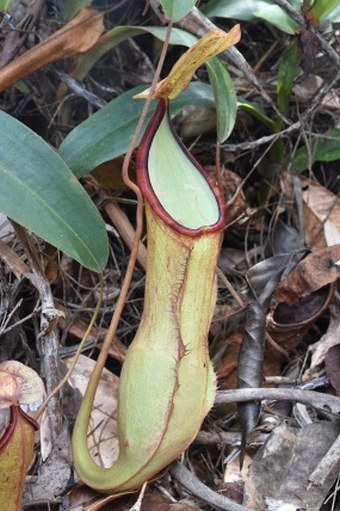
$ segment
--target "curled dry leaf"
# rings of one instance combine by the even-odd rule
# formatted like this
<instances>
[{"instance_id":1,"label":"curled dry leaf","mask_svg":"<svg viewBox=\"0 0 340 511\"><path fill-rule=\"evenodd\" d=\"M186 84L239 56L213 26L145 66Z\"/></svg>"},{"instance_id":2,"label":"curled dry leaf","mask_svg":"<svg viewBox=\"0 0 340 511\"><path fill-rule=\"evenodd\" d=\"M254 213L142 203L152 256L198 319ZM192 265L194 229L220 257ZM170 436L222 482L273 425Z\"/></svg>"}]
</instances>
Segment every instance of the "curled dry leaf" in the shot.
<instances>
[{"instance_id":1,"label":"curled dry leaf","mask_svg":"<svg viewBox=\"0 0 340 511\"><path fill-rule=\"evenodd\" d=\"M240 352L238 367L238 387L239 389L260 387L262 382L262 364L264 355L266 322L266 315L269 309L272 294L276 287L283 273L292 261L292 254L281 254L267 259L256 264L247 272L248 292L248 308L246 318L244 337ZM240 420L242 427L242 443L245 444L247 434L254 429L259 419L260 407L259 402L248 402L238 404Z\"/></svg>"},{"instance_id":2,"label":"curled dry leaf","mask_svg":"<svg viewBox=\"0 0 340 511\"><path fill-rule=\"evenodd\" d=\"M44 386L42 381L38 374L33 370L20 362L11 360L0 363L0 408L6 408L12 405L28 404L33 403L41 399L44 393Z\"/></svg>"},{"instance_id":3,"label":"curled dry leaf","mask_svg":"<svg viewBox=\"0 0 340 511\"><path fill-rule=\"evenodd\" d=\"M290 305L295 303L302 297L306 296L331 283L336 281L339 275L338 270L338 262L340 258L340 243L317 251L309 255L300 262L296 267L278 286L274 294L275 299L279 302L285 302Z\"/></svg>"},{"instance_id":4,"label":"curled dry leaf","mask_svg":"<svg viewBox=\"0 0 340 511\"><path fill-rule=\"evenodd\" d=\"M4 90L23 78L44 66L53 62L69 57L74 54L83 53L94 45L104 30L102 14L95 11L90 8L84 8L78 15L63 27L45 40L23 54L6 66L0 72L0 92Z\"/></svg>"}]
</instances>

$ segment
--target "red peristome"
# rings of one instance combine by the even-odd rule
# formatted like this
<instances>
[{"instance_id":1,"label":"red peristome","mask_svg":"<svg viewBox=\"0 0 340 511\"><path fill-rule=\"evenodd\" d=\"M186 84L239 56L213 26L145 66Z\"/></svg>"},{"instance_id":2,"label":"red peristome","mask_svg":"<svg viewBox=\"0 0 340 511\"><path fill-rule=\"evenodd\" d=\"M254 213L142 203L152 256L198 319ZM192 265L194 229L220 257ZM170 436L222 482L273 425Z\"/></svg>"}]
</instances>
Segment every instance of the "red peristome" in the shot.
<instances>
[{"instance_id":1,"label":"red peristome","mask_svg":"<svg viewBox=\"0 0 340 511\"><path fill-rule=\"evenodd\" d=\"M180 139L174 130L169 118L169 124L173 134L183 151L197 169L203 176L207 182L215 197L219 208L219 220L214 224L196 229L191 229L186 227L174 220L162 206L153 190L149 177L148 168L148 158L151 145L156 132L165 115L168 115L168 103L163 99L161 99L152 118L149 123L143 137L137 152L137 160L136 171L138 184L145 198L155 213L169 226L179 233L192 237L197 237L205 233L211 233L219 231L225 227L226 217L226 206L220 190L214 182L197 161L190 153Z\"/></svg>"},{"instance_id":2,"label":"red peristome","mask_svg":"<svg viewBox=\"0 0 340 511\"><path fill-rule=\"evenodd\" d=\"M18 410L17 406L13 405L10 408L10 421L8 426L6 430L0 439L0 453L6 447L12 436L17 424L18 418Z\"/></svg>"},{"instance_id":3,"label":"red peristome","mask_svg":"<svg viewBox=\"0 0 340 511\"><path fill-rule=\"evenodd\" d=\"M18 421L19 413L25 421L32 427L36 430L40 427L34 419L24 412L21 408L16 405L12 405L10 408L10 421L6 430L0 439L0 455L3 448L4 449L10 440L17 425Z\"/></svg>"},{"instance_id":4,"label":"red peristome","mask_svg":"<svg viewBox=\"0 0 340 511\"><path fill-rule=\"evenodd\" d=\"M27 414L19 407L18 410L20 414L26 422L30 425L36 430L38 430L39 429L39 425L35 419L29 415Z\"/></svg>"}]
</instances>

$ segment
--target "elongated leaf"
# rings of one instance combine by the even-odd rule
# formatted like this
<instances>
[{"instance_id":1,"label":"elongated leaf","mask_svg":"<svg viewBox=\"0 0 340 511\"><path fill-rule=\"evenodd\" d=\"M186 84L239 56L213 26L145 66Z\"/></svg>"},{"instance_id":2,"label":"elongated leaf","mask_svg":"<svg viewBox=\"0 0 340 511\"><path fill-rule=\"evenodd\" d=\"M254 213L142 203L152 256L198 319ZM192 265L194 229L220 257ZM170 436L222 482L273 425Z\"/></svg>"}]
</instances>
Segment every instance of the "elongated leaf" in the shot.
<instances>
[{"instance_id":1,"label":"elongated leaf","mask_svg":"<svg viewBox=\"0 0 340 511\"><path fill-rule=\"evenodd\" d=\"M322 135L316 136L314 141L311 145L309 152L305 146L297 151L291 166L291 171L295 173L300 173L307 169L309 165L317 161L326 161L324 162L334 161L340 159L340 129L331 129L326 131L323 135L331 138L322 138ZM312 160L309 162L309 156L311 153Z\"/></svg>"},{"instance_id":2,"label":"elongated leaf","mask_svg":"<svg viewBox=\"0 0 340 511\"><path fill-rule=\"evenodd\" d=\"M275 123L271 118L267 116L263 110L257 105L250 102L242 99L238 99L237 104L238 104L238 108L240 108L251 114L254 118L258 119L264 125L272 132L276 131L275 130Z\"/></svg>"},{"instance_id":3,"label":"elongated leaf","mask_svg":"<svg viewBox=\"0 0 340 511\"><path fill-rule=\"evenodd\" d=\"M198 0L159 0L162 6L164 11L170 19L171 21L176 22L178 21L188 14L196 2Z\"/></svg>"},{"instance_id":4,"label":"elongated leaf","mask_svg":"<svg viewBox=\"0 0 340 511\"><path fill-rule=\"evenodd\" d=\"M79 80L82 80L97 61L106 53L120 43L129 38L145 33L150 33L160 40L164 41L167 29L163 27L149 27L127 26L117 26L112 29L103 35L93 48L92 48L79 57L78 63L72 73L72 76ZM197 38L191 34L181 29L173 28L170 37L169 43L172 45L181 45L190 47L192 45L197 41Z\"/></svg>"},{"instance_id":5,"label":"elongated leaf","mask_svg":"<svg viewBox=\"0 0 340 511\"><path fill-rule=\"evenodd\" d=\"M335 17L336 10L340 8L339 0L316 0L313 6L308 12L308 17L313 20L317 22L321 21L323 19L330 19L331 21L335 21Z\"/></svg>"},{"instance_id":6,"label":"elongated leaf","mask_svg":"<svg viewBox=\"0 0 340 511\"><path fill-rule=\"evenodd\" d=\"M65 252L85 266L100 272L105 265L108 255L108 245L104 222L88 196L64 162L47 143L24 125L5 113L0 111L0 176L1 180L0 197L0 211L42 238Z\"/></svg>"},{"instance_id":7,"label":"elongated leaf","mask_svg":"<svg viewBox=\"0 0 340 511\"><path fill-rule=\"evenodd\" d=\"M60 146L59 153L77 177L83 175L102 163L125 153L127 149L143 107L143 102L131 98L145 87L137 87L116 98L77 127L68 135ZM213 108L214 102L211 89L208 85L197 82L190 85L188 89L172 102L172 113L177 114L186 104L193 104ZM156 106L156 102L152 103L146 123L151 116Z\"/></svg>"},{"instance_id":8,"label":"elongated leaf","mask_svg":"<svg viewBox=\"0 0 340 511\"><path fill-rule=\"evenodd\" d=\"M84 7L91 4L93 0L68 0L65 2L63 2L62 12L63 16L67 21L71 19L74 16Z\"/></svg>"},{"instance_id":9,"label":"elongated leaf","mask_svg":"<svg viewBox=\"0 0 340 511\"><path fill-rule=\"evenodd\" d=\"M6 12L8 9L11 2L11 0L0 0L0 11L2 12Z\"/></svg>"},{"instance_id":10,"label":"elongated leaf","mask_svg":"<svg viewBox=\"0 0 340 511\"><path fill-rule=\"evenodd\" d=\"M228 0L227 2L224 0L212 0L200 9L209 17L220 17L229 18L246 21L253 21L260 20L265 21L285 32L290 34L294 34L297 28L297 24L273 1L269 0Z\"/></svg>"},{"instance_id":11,"label":"elongated leaf","mask_svg":"<svg viewBox=\"0 0 340 511\"><path fill-rule=\"evenodd\" d=\"M340 5L338 5L330 11L325 15L324 14L323 19L328 20L329 20L333 23L340 23Z\"/></svg>"},{"instance_id":12,"label":"elongated leaf","mask_svg":"<svg viewBox=\"0 0 340 511\"><path fill-rule=\"evenodd\" d=\"M296 40L290 45L290 46L280 65L278 75L277 82L278 104L280 111L285 115L286 115L291 95L292 89L294 84L294 80L299 73L300 69L299 64L301 56L301 51Z\"/></svg>"},{"instance_id":13,"label":"elongated leaf","mask_svg":"<svg viewBox=\"0 0 340 511\"><path fill-rule=\"evenodd\" d=\"M207 63L207 69L214 93L217 118L217 133L219 141L223 142L228 138L234 127L236 118L237 108L237 98L231 78L225 66L216 57Z\"/></svg>"}]
</instances>

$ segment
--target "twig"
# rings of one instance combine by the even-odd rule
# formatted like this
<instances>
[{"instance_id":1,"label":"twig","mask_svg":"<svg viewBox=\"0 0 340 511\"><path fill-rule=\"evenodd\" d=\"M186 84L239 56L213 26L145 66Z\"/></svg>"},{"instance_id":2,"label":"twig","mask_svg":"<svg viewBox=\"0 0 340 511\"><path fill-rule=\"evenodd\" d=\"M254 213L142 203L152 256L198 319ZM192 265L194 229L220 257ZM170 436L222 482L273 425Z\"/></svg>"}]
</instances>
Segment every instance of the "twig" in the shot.
<instances>
[{"instance_id":1,"label":"twig","mask_svg":"<svg viewBox=\"0 0 340 511\"><path fill-rule=\"evenodd\" d=\"M128 218L125 212L114 202L111 200L104 203L104 208L111 221L118 231L121 237L126 244L131 250L131 243L134 243L135 234L135 230ZM146 263L147 253L145 245L140 241L137 256L137 260L144 270L146 269Z\"/></svg>"},{"instance_id":2,"label":"twig","mask_svg":"<svg viewBox=\"0 0 340 511\"><path fill-rule=\"evenodd\" d=\"M275 0L275 3L281 7L297 24L306 29L310 29L309 25L307 21L304 16L300 13L286 0ZM313 32L317 38L319 42L322 49L337 67L338 70L340 67L340 58L336 51L333 48L323 37L317 30L313 29Z\"/></svg>"},{"instance_id":3,"label":"twig","mask_svg":"<svg viewBox=\"0 0 340 511\"><path fill-rule=\"evenodd\" d=\"M242 310L245 310L247 307L247 302L242 299L242 298L237 292L219 267L217 267L217 275L221 280L235 300Z\"/></svg>"},{"instance_id":4,"label":"twig","mask_svg":"<svg viewBox=\"0 0 340 511\"><path fill-rule=\"evenodd\" d=\"M340 437L339 435L330 448L311 474L309 480L312 486L319 487L323 486L327 479L330 473L337 473L340 463Z\"/></svg>"},{"instance_id":5,"label":"twig","mask_svg":"<svg viewBox=\"0 0 340 511\"><path fill-rule=\"evenodd\" d=\"M63 72L55 70L53 74L57 75L60 80L69 87L69 89L73 91L76 95L85 99L89 103L97 108L101 108L107 104L107 102L92 92L87 90L82 84L71 76Z\"/></svg>"},{"instance_id":6,"label":"twig","mask_svg":"<svg viewBox=\"0 0 340 511\"><path fill-rule=\"evenodd\" d=\"M80 343L74 356L71 364L68 370L65 375L55 388L51 391L35 415L35 419L39 418L51 399L58 394L58 393L68 380L72 373L75 367L81 353L91 332L99 312L102 303L103 295L103 291L104 283L102 274L100 274L100 286L99 297L96 306L95 310L92 316L89 324Z\"/></svg>"},{"instance_id":7,"label":"twig","mask_svg":"<svg viewBox=\"0 0 340 511\"><path fill-rule=\"evenodd\" d=\"M225 151L235 152L254 149L264 144L274 141L284 135L287 135L297 130L302 128L309 118L315 111L320 104L322 99L336 83L340 77L340 70L335 77L330 84L328 84L321 88L314 98L309 107L305 111L301 117L301 119L280 132L270 135L264 136L257 140L248 142L244 142L239 144L223 144L222 147Z\"/></svg>"},{"instance_id":8,"label":"twig","mask_svg":"<svg viewBox=\"0 0 340 511\"><path fill-rule=\"evenodd\" d=\"M225 431L200 431L195 439L194 443L200 445L208 445L225 444L233 446L241 446L241 432ZM249 435L248 441L248 445L255 446L263 445L263 444L268 437L268 434L264 433L260 433L259 431L255 431Z\"/></svg>"},{"instance_id":9,"label":"twig","mask_svg":"<svg viewBox=\"0 0 340 511\"><path fill-rule=\"evenodd\" d=\"M227 404L237 402L244 402L258 400L289 401L300 402L312 406L317 409L331 413L340 416L340 398L338 397L327 394L314 391L308 391L292 388L255 388L249 389L238 389L234 390L218 391L215 400L215 405Z\"/></svg>"},{"instance_id":10,"label":"twig","mask_svg":"<svg viewBox=\"0 0 340 511\"><path fill-rule=\"evenodd\" d=\"M224 511L251 511L251 509L242 505L236 503L230 499L215 492L208 487L198 479L198 478L182 465L178 462L175 462L170 469L171 476L187 490L193 495L198 497L215 508Z\"/></svg>"},{"instance_id":11,"label":"twig","mask_svg":"<svg viewBox=\"0 0 340 511\"><path fill-rule=\"evenodd\" d=\"M46 389L48 395L58 385L59 377L59 340L56 328L59 318L65 314L55 308L53 295L49 283L44 274L36 249L24 228L12 221L17 234L24 248L26 254L31 264L32 274L31 281L39 292L41 303L40 330L37 340L39 350L41 354L41 362L43 375L45 379ZM62 429L62 401L55 396L50 401L47 409L52 439L54 443Z\"/></svg>"},{"instance_id":12,"label":"twig","mask_svg":"<svg viewBox=\"0 0 340 511\"><path fill-rule=\"evenodd\" d=\"M277 116L283 120L285 124L291 124L291 122L285 118L281 112L280 112L270 96L264 89L258 80L251 67L243 56L236 47L233 46L218 56L225 63L230 61L237 66L249 82L254 86L261 96L271 107L275 112ZM190 13L177 24L181 27L198 36L202 36L211 30L217 28L215 24L213 23L194 6Z\"/></svg>"}]
</instances>

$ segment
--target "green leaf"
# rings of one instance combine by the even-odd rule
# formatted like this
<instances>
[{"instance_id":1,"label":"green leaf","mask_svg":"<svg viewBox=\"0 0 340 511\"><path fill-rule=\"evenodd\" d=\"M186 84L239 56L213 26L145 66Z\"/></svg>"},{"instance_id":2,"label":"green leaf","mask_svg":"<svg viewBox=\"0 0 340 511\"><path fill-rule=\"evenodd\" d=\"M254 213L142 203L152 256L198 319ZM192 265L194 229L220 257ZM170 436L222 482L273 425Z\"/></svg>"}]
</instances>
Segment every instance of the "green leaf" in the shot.
<instances>
[{"instance_id":1,"label":"green leaf","mask_svg":"<svg viewBox=\"0 0 340 511\"><path fill-rule=\"evenodd\" d=\"M187 15L195 4L197 0L159 0L162 6L164 11L171 21L176 22L178 21Z\"/></svg>"},{"instance_id":2,"label":"green leaf","mask_svg":"<svg viewBox=\"0 0 340 511\"><path fill-rule=\"evenodd\" d=\"M59 149L59 153L78 178L102 163L126 153L145 101L131 99L134 95L142 91L145 87L139 86L117 97L74 129L65 139ZM214 101L211 89L208 85L198 82L190 84L189 88L171 103L173 116L188 104L194 104L214 109ZM155 109L157 103L153 101L145 125ZM142 136L143 130L136 145L138 145Z\"/></svg>"},{"instance_id":3,"label":"green leaf","mask_svg":"<svg viewBox=\"0 0 340 511\"><path fill-rule=\"evenodd\" d=\"M316 0L312 8L308 12L308 16L309 18L318 22L324 19L329 19L335 23L337 16L337 10L339 13L340 5L340 0Z\"/></svg>"},{"instance_id":4,"label":"green leaf","mask_svg":"<svg viewBox=\"0 0 340 511\"><path fill-rule=\"evenodd\" d=\"M340 5L338 5L331 11L328 12L322 19L328 20L332 22L333 23L340 23Z\"/></svg>"},{"instance_id":5,"label":"green leaf","mask_svg":"<svg viewBox=\"0 0 340 511\"><path fill-rule=\"evenodd\" d=\"M305 146L300 148L296 153L291 166L291 171L295 173L300 173L307 169L309 165L317 161L322 161L326 162L333 161L340 159L340 129L331 129L326 131L323 135L327 137L333 137L331 138L322 138L322 135L316 135L315 139L310 148L312 160L310 163L309 158L309 153Z\"/></svg>"},{"instance_id":6,"label":"green leaf","mask_svg":"<svg viewBox=\"0 0 340 511\"><path fill-rule=\"evenodd\" d=\"M4 13L5 11L6 13L12 0L0 0L0 11Z\"/></svg>"},{"instance_id":7,"label":"green leaf","mask_svg":"<svg viewBox=\"0 0 340 511\"><path fill-rule=\"evenodd\" d=\"M217 118L217 132L218 138L221 143L225 141L229 136L233 129L235 124L237 109L237 99L232 80L227 70L220 60L216 58L209 60L206 65L214 93Z\"/></svg>"},{"instance_id":8,"label":"green leaf","mask_svg":"<svg viewBox=\"0 0 340 511\"><path fill-rule=\"evenodd\" d=\"M84 7L91 4L93 0L68 0L68 1L62 3L62 14L65 20L69 21L72 18Z\"/></svg>"},{"instance_id":9,"label":"green leaf","mask_svg":"<svg viewBox=\"0 0 340 511\"><path fill-rule=\"evenodd\" d=\"M1 181L0 196L0 211L71 256L85 266L98 272L104 268L108 255L108 244L104 223L91 200L59 155L41 138L21 123L4 112L0 112L0 177Z\"/></svg>"},{"instance_id":10,"label":"green leaf","mask_svg":"<svg viewBox=\"0 0 340 511\"><path fill-rule=\"evenodd\" d=\"M117 45L127 39L148 32L164 42L167 29L162 27L149 27L127 26L118 26L104 34L93 47L82 55L79 56L78 63L72 74L73 77L79 80L83 80L84 78L96 62L105 54ZM181 45L191 47L197 40L197 38L191 34L181 29L174 28L171 33L169 43L172 45Z\"/></svg>"},{"instance_id":11,"label":"green leaf","mask_svg":"<svg viewBox=\"0 0 340 511\"><path fill-rule=\"evenodd\" d=\"M280 65L278 73L277 81L278 103L279 110L286 116L289 104L289 102L291 97L292 89L294 85L294 80L301 70L299 66L301 55L301 50L296 39L290 46Z\"/></svg>"},{"instance_id":12,"label":"green leaf","mask_svg":"<svg viewBox=\"0 0 340 511\"><path fill-rule=\"evenodd\" d=\"M254 118L258 119L264 125L272 132L275 132L275 123L272 119L268 117L262 109L256 105L250 102L240 99L239 99L237 103L238 103L238 108L240 108L251 114Z\"/></svg>"},{"instance_id":13,"label":"green leaf","mask_svg":"<svg viewBox=\"0 0 340 511\"><path fill-rule=\"evenodd\" d=\"M253 21L260 20L265 21L285 32L289 34L294 34L298 26L274 1L268 0L230 0L227 2L224 0L212 0L202 7L202 12L208 17L216 17L229 18L246 21Z\"/></svg>"}]
</instances>

